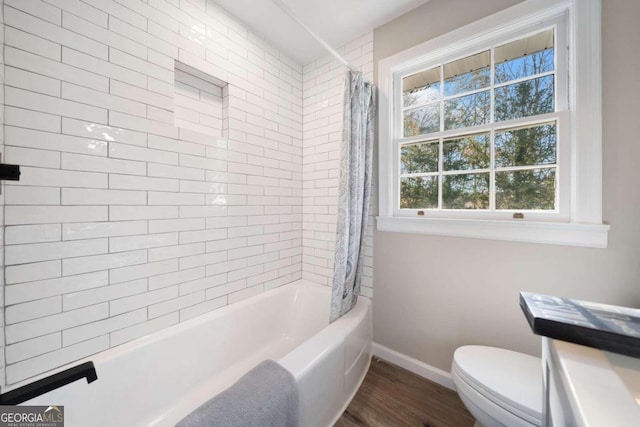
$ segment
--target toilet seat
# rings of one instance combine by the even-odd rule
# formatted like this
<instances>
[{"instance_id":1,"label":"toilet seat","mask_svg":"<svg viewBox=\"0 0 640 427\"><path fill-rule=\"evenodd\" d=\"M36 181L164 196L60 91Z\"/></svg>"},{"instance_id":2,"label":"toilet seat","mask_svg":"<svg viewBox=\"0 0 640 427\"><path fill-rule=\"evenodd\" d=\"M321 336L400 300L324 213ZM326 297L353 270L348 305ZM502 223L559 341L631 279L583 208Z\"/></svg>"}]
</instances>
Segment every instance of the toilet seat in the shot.
<instances>
[{"instance_id":1,"label":"toilet seat","mask_svg":"<svg viewBox=\"0 0 640 427\"><path fill-rule=\"evenodd\" d=\"M542 364L539 358L503 349L483 346L464 346L455 351L452 367L452 375L460 394L464 394L467 399L476 400L474 404L481 407L488 405L476 398L482 398L511 415L521 419L524 425L540 425L542 416Z\"/></svg>"}]
</instances>

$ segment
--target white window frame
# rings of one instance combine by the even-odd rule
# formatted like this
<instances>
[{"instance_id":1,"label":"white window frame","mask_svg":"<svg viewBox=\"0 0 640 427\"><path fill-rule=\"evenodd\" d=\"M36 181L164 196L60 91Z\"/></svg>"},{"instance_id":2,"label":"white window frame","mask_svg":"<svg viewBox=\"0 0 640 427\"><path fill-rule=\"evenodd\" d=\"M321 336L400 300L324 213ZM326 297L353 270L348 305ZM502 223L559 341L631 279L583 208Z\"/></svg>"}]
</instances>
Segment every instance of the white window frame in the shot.
<instances>
[{"instance_id":1,"label":"white window frame","mask_svg":"<svg viewBox=\"0 0 640 427\"><path fill-rule=\"evenodd\" d=\"M593 247L606 247L609 226L602 224L602 160L600 18L600 0L528 0L483 19L382 60L378 67L379 105L379 213L376 227L381 231L403 232ZM538 30L557 26L562 20L566 20L566 32L555 36L561 41L566 36L570 47L567 60L556 64L556 72L566 74L566 68L580 72L571 72L566 91L556 92L557 112L544 116L558 119L558 147L559 170L558 181L560 198L557 210L552 212L525 212L525 219L512 219L513 211L493 212L454 210L422 210L419 217L417 210L399 209L399 142L419 141L425 137L399 138L394 134L401 125L400 101L402 77L412 74L433 65L471 54L489 46L501 38L507 41Z\"/></svg>"}]
</instances>

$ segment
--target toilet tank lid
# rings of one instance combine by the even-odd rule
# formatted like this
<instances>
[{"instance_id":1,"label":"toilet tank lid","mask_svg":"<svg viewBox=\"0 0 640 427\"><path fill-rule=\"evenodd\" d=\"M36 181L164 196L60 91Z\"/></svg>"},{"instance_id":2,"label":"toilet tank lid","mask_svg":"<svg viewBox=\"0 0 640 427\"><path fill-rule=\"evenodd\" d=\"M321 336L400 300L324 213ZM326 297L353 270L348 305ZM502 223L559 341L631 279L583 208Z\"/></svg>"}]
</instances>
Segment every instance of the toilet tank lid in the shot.
<instances>
[{"instance_id":1,"label":"toilet tank lid","mask_svg":"<svg viewBox=\"0 0 640 427\"><path fill-rule=\"evenodd\" d=\"M542 363L540 358L504 349L484 346L465 346L457 349L454 354L454 364L464 376L467 382L472 382L471 386L491 399L496 399L507 405L520 410L538 419L542 418Z\"/></svg>"}]
</instances>

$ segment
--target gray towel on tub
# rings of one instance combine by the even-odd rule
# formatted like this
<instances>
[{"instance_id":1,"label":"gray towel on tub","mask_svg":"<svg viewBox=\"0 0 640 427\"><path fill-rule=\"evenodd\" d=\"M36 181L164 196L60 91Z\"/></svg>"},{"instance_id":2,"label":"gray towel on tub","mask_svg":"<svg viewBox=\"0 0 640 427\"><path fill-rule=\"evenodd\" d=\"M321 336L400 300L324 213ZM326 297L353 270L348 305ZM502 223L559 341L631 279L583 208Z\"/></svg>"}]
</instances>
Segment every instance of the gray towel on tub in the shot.
<instances>
[{"instance_id":1,"label":"gray towel on tub","mask_svg":"<svg viewBox=\"0 0 640 427\"><path fill-rule=\"evenodd\" d=\"M271 360L265 360L242 377L237 382L202 405L178 423L175 427L203 427L207 426L226 427L299 427L298 389L296 381L292 374L279 364Z\"/></svg>"}]
</instances>

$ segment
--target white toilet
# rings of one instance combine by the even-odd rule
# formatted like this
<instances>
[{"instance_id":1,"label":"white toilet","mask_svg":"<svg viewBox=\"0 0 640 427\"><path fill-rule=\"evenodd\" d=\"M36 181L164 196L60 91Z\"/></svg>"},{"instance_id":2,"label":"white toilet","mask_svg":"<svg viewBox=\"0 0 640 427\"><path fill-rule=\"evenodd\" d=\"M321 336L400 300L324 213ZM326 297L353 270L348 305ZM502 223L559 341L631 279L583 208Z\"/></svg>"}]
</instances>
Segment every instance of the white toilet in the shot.
<instances>
[{"instance_id":1,"label":"white toilet","mask_svg":"<svg viewBox=\"0 0 640 427\"><path fill-rule=\"evenodd\" d=\"M504 349L484 346L462 346L454 352L451 374L459 396L469 411L477 421L476 426L489 427L523 427L540 426L542 417L542 363L540 358Z\"/></svg>"}]
</instances>

